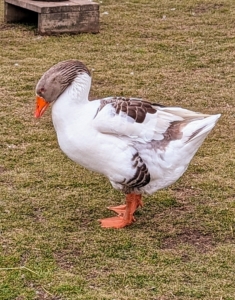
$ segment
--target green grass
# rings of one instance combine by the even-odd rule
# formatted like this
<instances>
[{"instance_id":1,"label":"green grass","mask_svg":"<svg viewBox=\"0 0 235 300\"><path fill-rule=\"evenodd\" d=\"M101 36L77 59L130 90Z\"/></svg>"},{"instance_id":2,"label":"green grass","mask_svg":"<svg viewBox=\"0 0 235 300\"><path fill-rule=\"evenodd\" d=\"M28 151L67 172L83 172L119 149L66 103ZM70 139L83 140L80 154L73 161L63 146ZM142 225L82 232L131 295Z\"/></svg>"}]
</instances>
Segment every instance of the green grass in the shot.
<instances>
[{"instance_id":1,"label":"green grass","mask_svg":"<svg viewBox=\"0 0 235 300\"><path fill-rule=\"evenodd\" d=\"M235 115L234 103L235 85L235 61L234 54L235 32L235 4L233 0L161 0L157 1L145 0L103 0L100 6L100 33L43 37L35 35L35 27L22 24L3 24L3 0L0 7L0 179L0 299L24 300L29 299L165 300L178 299L233 300L235 293L234 277L235 265L234 233L235 227L235 161L234 157ZM170 187L144 199L145 207L136 213L137 223L122 230L104 230L99 227L97 219L112 215L105 206L123 202L123 195L113 189L105 178L77 166L62 154L58 146L49 110L39 122L33 118L35 96L34 89L38 79L53 63L70 58L81 59L93 72L92 98L114 95L136 96L167 105L175 105L207 113L222 113L221 119L192 161L188 170L180 180Z\"/></svg>"}]
</instances>

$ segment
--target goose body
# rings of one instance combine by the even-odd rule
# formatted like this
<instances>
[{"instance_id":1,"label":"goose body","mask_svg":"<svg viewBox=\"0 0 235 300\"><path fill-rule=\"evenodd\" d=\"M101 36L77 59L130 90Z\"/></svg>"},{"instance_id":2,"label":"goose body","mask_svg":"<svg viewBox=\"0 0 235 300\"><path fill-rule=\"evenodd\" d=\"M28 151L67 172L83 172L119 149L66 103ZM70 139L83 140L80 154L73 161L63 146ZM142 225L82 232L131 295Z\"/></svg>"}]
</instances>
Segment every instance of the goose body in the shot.
<instances>
[{"instance_id":1,"label":"goose body","mask_svg":"<svg viewBox=\"0 0 235 300\"><path fill-rule=\"evenodd\" d=\"M215 125L220 115L209 115L198 113L178 107L166 107L135 98L111 97L90 101L88 99L91 83L90 71L80 61L70 60L59 63L48 70L39 81L36 87L37 105L35 117L41 117L49 103L53 103L52 110L52 118L61 150L72 160L88 169L105 175L110 181L114 188L123 191L126 195L126 205L109 208L116 212L119 216L101 220L101 226L119 228L131 224L134 220L133 214L137 207L142 205L141 194L152 194L158 190L168 186L175 182L185 171L194 155L208 134Z\"/></svg>"}]
</instances>

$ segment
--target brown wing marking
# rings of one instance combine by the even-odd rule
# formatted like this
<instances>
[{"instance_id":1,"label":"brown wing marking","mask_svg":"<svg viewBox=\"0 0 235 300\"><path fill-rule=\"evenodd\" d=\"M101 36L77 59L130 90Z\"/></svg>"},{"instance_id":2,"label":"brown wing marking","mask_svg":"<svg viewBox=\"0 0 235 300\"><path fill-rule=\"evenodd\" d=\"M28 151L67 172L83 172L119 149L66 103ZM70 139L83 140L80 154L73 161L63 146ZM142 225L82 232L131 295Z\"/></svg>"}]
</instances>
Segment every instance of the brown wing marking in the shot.
<instances>
[{"instance_id":1,"label":"brown wing marking","mask_svg":"<svg viewBox=\"0 0 235 300\"><path fill-rule=\"evenodd\" d=\"M147 113L153 114L157 112L157 108L153 108L152 104L149 102L142 100L133 98L115 97L111 99L105 99L101 100L101 103L96 115L97 115L100 110L102 110L105 105L110 104L115 108L116 114L118 114L121 112L123 112L133 119L138 123L143 123L146 117Z\"/></svg>"},{"instance_id":2,"label":"brown wing marking","mask_svg":"<svg viewBox=\"0 0 235 300\"><path fill-rule=\"evenodd\" d=\"M140 188L146 185L150 182L150 174L145 163L143 161L138 152L136 152L132 159L133 163L133 168L137 169L134 175L131 179L127 180L126 179L121 183L123 186L123 191L126 193L130 193L135 190Z\"/></svg>"},{"instance_id":3,"label":"brown wing marking","mask_svg":"<svg viewBox=\"0 0 235 300\"><path fill-rule=\"evenodd\" d=\"M163 139L161 140L153 140L145 147L149 147L152 148L157 151L158 149L161 150L165 150L169 143L172 141L181 139L183 134L181 130L185 125L185 121L173 121L175 122L171 122L170 125L165 132L164 134L163 132Z\"/></svg>"},{"instance_id":4,"label":"brown wing marking","mask_svg":"<svg viewBox=\"0 0 235 300\"><path fill-rule=\"evenodd\" d=\"M170 123L170 125L164 134L163 134L165 142L169 142L169 141L181 139L183 134L182 134L181 130L184 126L185 125L185 121L174 121Z\"/></svg>"},{"instance_id":5,"label":"brown wing marking","mask_svg":"<svg viewBox=\"0 0 235 300\"><path fill-rule=\"evenodd\" d=\"M202 127L193 132L189 138L186 142L187 143L191 140L204 129L205 126Z\"/></svg>"},{"instance_id":6,"label":"brown wing marking","mask_svg":"<svg viewBox=\"0 0 235 300\"><path fill-rule=\"evenodd\" d=\"M161 140L152 140L149 144L150 147L156 150L159 149L164 151L171 141L173 141L181 139L183 135L182 130L190 121L188 120L184 120L182 121L174 121L170 123L170 125L166 131L163 135L164 138ZM203 130L204 127L201 128L196 130L195 130L188 139L185 143L187 143Z\"/></svg>"}]
</instances>

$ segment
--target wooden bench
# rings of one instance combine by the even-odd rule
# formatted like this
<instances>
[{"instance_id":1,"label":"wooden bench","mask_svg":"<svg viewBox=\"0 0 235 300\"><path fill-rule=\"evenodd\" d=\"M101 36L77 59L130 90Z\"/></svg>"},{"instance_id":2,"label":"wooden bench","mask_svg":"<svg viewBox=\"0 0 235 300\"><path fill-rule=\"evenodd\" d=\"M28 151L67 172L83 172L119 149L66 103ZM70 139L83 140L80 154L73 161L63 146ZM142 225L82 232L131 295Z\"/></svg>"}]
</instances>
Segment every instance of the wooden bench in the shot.
<instances>
[{"instance_id":1,"label":"wooden bench","mask_svg":"<svg viewBox=\"0 0 235 300\"><path fill-rule=\"evenodd\" d=\"M72 0L55 2L24 0L4 0L5 6L4 20L8 23L17 22L35 22L37 25L37 32L42 35L47 35L65 33L99 33L99 4L88 0Z\"/></svg>"}]
</instances>

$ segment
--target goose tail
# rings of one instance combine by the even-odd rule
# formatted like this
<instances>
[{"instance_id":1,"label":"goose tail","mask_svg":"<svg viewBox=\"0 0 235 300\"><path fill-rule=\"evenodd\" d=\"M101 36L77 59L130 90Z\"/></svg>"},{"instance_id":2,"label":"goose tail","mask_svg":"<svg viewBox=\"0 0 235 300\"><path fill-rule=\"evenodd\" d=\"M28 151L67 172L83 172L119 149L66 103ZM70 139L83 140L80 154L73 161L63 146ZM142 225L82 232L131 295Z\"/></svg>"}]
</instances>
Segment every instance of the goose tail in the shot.
<instances>
[{"instance_id":1,"label":"goose tail","mask_svg":"<svg viewBox=\"0 0 235 300\"><path fill-rule=\"evenodd\" d=\"M221 115L219 114L215 115L211 115L206 117L202 119L197 119L193 120L187 124L183 130L183 134L185 138L186 138L185 143L190 143L194 141L198 141L202 140L202 142L209 133L213 128L217 122Z\"/></svg>"}]
</instances>

